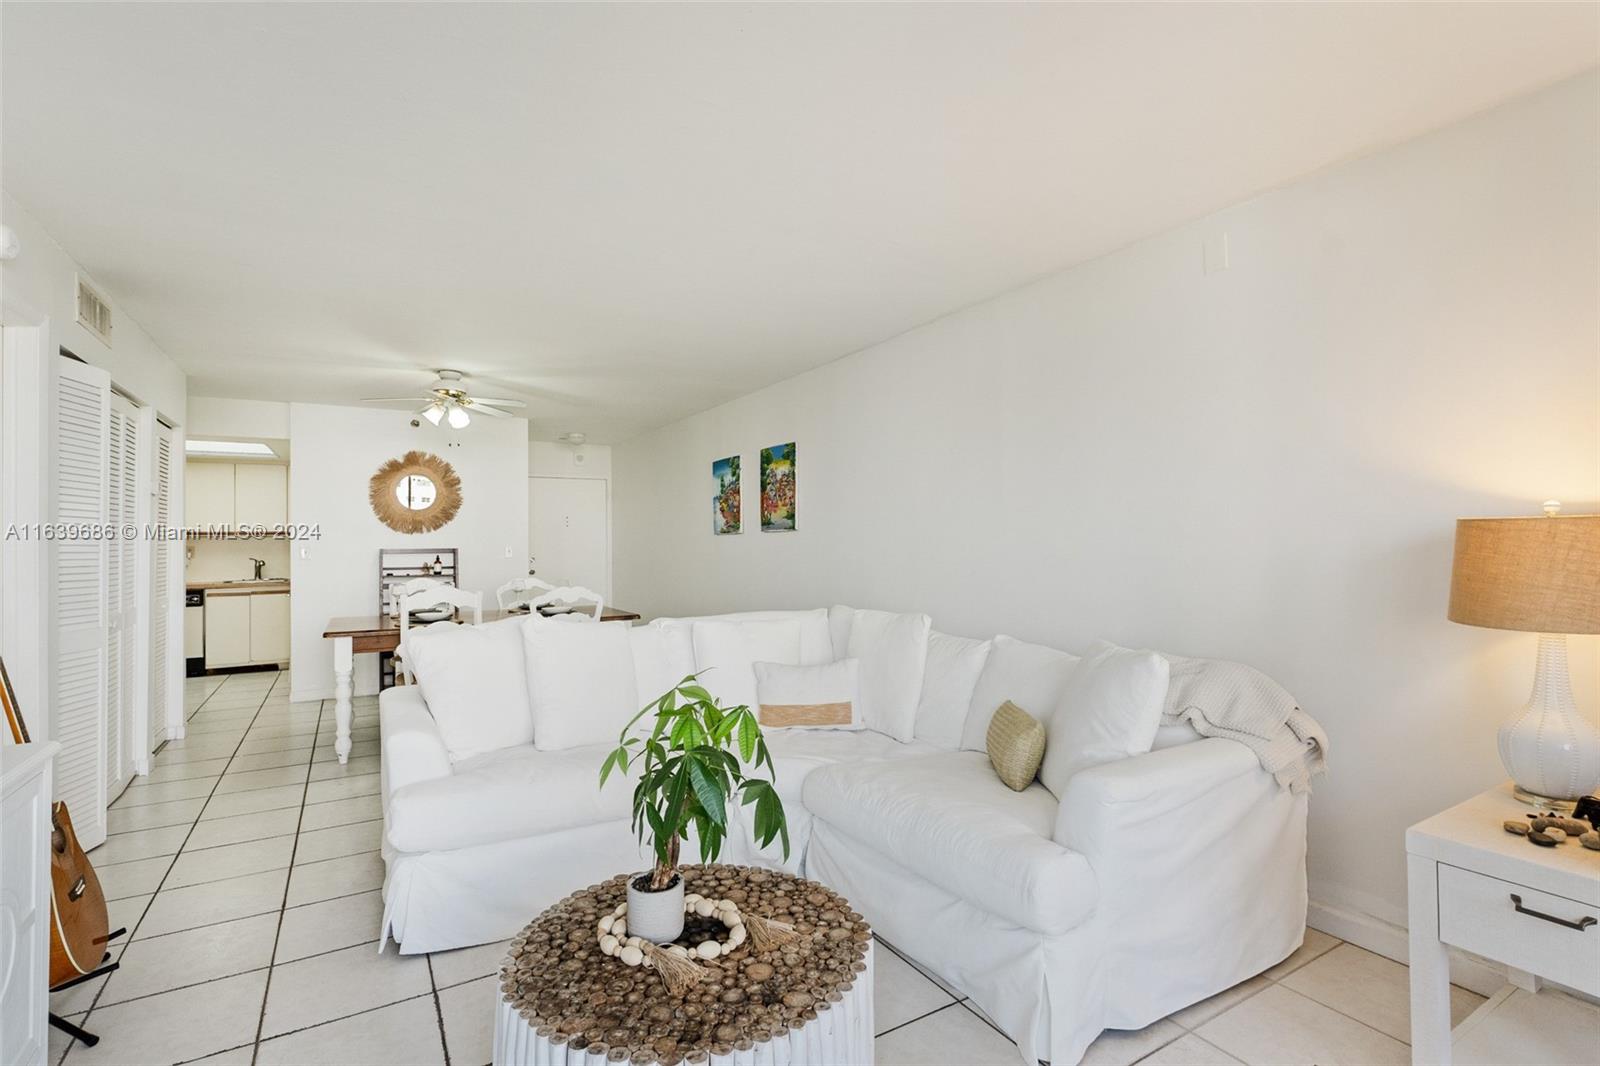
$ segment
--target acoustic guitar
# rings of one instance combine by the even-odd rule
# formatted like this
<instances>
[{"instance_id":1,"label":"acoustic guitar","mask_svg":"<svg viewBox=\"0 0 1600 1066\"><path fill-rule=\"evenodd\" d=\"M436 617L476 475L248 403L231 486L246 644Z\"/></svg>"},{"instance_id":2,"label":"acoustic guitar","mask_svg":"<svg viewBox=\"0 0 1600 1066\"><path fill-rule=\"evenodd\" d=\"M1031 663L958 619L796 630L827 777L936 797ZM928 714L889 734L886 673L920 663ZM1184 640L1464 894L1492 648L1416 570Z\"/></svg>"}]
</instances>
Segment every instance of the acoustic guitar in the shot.
<instances>
[{"instance_id":1,"label":"acoustic guitar","mask_svg":"<svg viewBox=\"0 0 1600 1066\"><path fill-rule=\"evenodd\" d=\"M103 963L110 936L108 910L100 883L76 836L66 804L58 802L52 805L50 849L52 890L51 903L51 939L49 981L52 988L95 971ZM2 659L0 659L0 699L14 744L28 743L30 738Z\"/></svg>"}]
</instances>

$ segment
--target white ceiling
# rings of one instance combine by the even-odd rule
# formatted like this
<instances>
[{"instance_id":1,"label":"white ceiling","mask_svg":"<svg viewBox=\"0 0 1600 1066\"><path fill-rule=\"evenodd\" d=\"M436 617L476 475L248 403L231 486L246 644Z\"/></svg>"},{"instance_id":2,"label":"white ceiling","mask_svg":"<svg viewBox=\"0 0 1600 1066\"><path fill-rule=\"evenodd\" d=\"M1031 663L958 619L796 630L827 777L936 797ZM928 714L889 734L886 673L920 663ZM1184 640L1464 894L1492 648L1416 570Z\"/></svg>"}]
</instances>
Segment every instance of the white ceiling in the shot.
<instances>
[{"instance_id":1,"label":"white ceiling","mask_svg":"<svg viewBox=\"0 0 1600 1066\"><path fill-rule=\"evenodd\" d=\"M1600 9L1591 4L644 6L5 4L3 16L3 182L190 374L190 394L336 402L422 387L432 366L456 367L528 399L536 437L582 429L595 441L619 440L820 364L948 312L1337 161L1411 136L1596 64Z\"/></svg>"}]
</instances>

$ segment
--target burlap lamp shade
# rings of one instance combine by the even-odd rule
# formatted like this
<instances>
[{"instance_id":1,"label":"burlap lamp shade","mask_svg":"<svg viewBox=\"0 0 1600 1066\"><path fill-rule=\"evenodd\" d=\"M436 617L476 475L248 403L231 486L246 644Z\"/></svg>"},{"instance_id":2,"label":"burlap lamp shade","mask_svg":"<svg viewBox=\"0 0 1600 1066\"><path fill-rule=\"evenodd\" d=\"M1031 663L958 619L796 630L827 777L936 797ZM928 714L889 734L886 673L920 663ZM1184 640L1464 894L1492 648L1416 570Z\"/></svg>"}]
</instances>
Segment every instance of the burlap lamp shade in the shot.
<instances>
[{"instance_id":1,"label":"burlap lamp shade","mask_svg":"<svg viewBox=\"0 0 1600 1066\"><path fill-rule=\"evenodd\" d=\"M1557 634L1600 634L1600 515L1457 520L1449 620L1476 626Z\"/></svg>"},{"instance_id":2,"label":"burlap lamp shade","mask_svg":"<svg viewBox=\"0 0 1600 1066\"><path fill-rule=\"evenodd\" d=\"M1575 800L1600 786L1600 732L1578 712L1568 677L1567 634L1600 634L1600 515L1551 515L1541 518L1458 519L1448 618L1461 624L1540 633L1534 688L1527 702L1499 728L1498 749L1520 799L1544 807L1569 810Z\"/></svg>"}]
</instances>

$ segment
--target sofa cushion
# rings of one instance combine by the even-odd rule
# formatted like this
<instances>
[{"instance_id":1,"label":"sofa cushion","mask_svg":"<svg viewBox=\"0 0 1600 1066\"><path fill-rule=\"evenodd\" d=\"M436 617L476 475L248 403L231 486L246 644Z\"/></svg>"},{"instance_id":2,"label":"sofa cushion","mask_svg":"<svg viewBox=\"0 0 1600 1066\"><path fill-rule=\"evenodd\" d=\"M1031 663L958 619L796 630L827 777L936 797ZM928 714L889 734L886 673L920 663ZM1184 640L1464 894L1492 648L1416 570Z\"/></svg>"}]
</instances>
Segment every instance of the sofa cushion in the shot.
<instances>
[{"instance_id":1,"label":"sofa cushion","mask_svg":"<svg viewBox=\"0 0 1600 1066\"><path fill-rule=\"evenodd\" d=\"M825 664L801 665L761 662L754 663L758 702L757 717L764 731L791 729L831 729L858 730L863 728L858 691L858 660L848 658Z\"/></svg>"},{"instance_id":2,"label":"sofa cushion","mask_svg":"<svg viewBox=\"0 0 1600 1066\"><path fill-rule=\"evenodd\" d=\"M979 908L1049 936L1075 928L1092 913L1098 896L1094 876L1083 856L1051 840L1059 804L1038 782L1016 793L999 780L983 753L958 751L874 763L837 765L809 774L803 788L804 802L813 816Z\"/></svg>"},{"instance_id":3,"label":"sofa cushion","mask_svg":"<svg viewBox=\"0 0 1600 1066\"><path fill-rule=\"evenodd\" d=\"M806 610L782 610L752 611L682 618L659 618L651 622L652 627L705 622L792 621L800 626L800 662L806 664L824 663L844 656L834 652L829 629L829 612L825 607Z\"/></svg>"},{"instance_id":4,"label":"sofa cushion","mask_svg":"<svg viewBox=\"0 0 1600 1066\"><path fill-rule=\"evenodd\" d=\"M1060 650L1001 635L995 638L973 694L971 705L962 734L961 748L972 751L984 752L988 724L998 706L1008 700L1042 722L1047 721L1059 702L1063 686L1078 657Z\"/></svg>"},{"instance_id":5,"label":"sofa cushion","mask_svg":"<svg viewBox=\"0 0 1600 1066\"><path fill-rule=\"evenodd\" d=\"M1038 778L1055 795L1060 798L1072 776L1085 768L1149 752L1159 727L1168 687L1169 661L1154 652L1125 649L1105 642L1096 642L1069 675L1060 701L1048 724L1048 740Z\"/></svg>"},{"instance_id":6,"label":"sofa cushion","mask_svg":"<svg viewBox=\"0 0 1600 1066\"><path fill-rule=\"evenodd\" d=\"M946 750L958 749L961 745L964 724L970 710L974 691L990 652L992 642L954 636L932 630L929 634L923 685L916 714L915 737Z\"/></svg>"},{"instance_id":7,"label":"sofa cushion","mask_svg":"<svg viewBox=\"0 0 1600 1066\"><path fill-rule=\"evenodd\" d=\"M849 637L856 609L842 605L836 605L827 609L827 615L833 658L843 658L848 655Z\"/></svg>"},{"instance_id":8,"label":"sofa cushion","mask_svg":"<svg viewBox=\"0 0 1600 1066\"><path fill-rule=\"evenodd\" d=\"M530 743L535 732L525 673L521 619L510 619L478 626L442 623L407 633L405 656L453 762L485 752Z\"/></svg>"},{"instance_id":9,"label":"sofa cushion","mask_svg":"<svg viewBox=\"0 0 1600 1066\"><path fill-rule=\"evenodd\" d=\"M914 739L916 712L922 689L931 621L926 614L902 614L873 610L857 610L851 623L847 655L860 661L860 697L863 719L868 727L907 743Z\"/></svg>"},{"instance_id":10,"label":"sofa cushion","mask_svg":"<svg viewBox=\"0 0 1600 1066\"><path fill-rule=\"evenodd\" d=\"M795 620L763 620L759 621L697 621L692 624L694 656L701 683L723 707L757 706L758 700L753 663L759 661L795 665L800 663L801 625Z\"/></svg>"},{"instance_id":11,"label":"sofa cushion","mask_svg":"<svg viewBox=\"0 0 1600 1066\"><path fill-rule=\"evenodd\" d=\"M636 705L641 707L658 698L696 670L690 625L680 623L666 626L641 626L629 628L628 635L634 668L636 688Z\"/></svg>"},{"instance_id":12,"label":"sofa cushion","mask_svg":"<svg viewBox=\"0 0 1600 1066\"><path fill-rule=\"evenodd\" d=\"M568 748L560 751L541 751L528 745L487 753L455 764L453 774L397 788L387 802L385 830L390 846L402 852L444 851L510 840L617 820L617 833L627 834L636 769L631 768L627 781L614 773L603 789L597 786L599 769L612 745L604 744Z\"/></svg>"},{"instance_id":13,"label":"sofa cushion","mask_svg":"<svg viewBox=\"0 0 1600 1066\"><path fill-rule=\"evenodd\" d=\"M533 744L542 751L557 751L589 744L615 743L619 732L640 709L628 627L615 623L560 623L530 619L523 628L528 690L534 719Z\"/></svg>"}]
</instances>

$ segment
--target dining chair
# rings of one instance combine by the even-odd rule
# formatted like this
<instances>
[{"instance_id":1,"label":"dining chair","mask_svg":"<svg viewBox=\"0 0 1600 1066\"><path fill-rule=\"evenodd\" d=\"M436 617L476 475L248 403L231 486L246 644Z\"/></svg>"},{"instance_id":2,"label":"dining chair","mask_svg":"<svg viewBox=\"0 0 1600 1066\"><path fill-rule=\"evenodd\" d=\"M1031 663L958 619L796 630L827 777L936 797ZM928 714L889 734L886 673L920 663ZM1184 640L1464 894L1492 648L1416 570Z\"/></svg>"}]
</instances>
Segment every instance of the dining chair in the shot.
<instances>
[{"instance_id":1,"label":"dining chair","mask_svg":"<svg viewBox=\"0 0 1600 1066\"><path fill-rule=\"evenodd\" d=\"M599 621L603 613L604 600L600 594L582 586L561 586L549 590L528 601L530 617L553 621L588 622ZM580 605L558 614L547 616L542 614L538 608L552 604L567 604ZM588 607L592 603L592 611Z\"/></svg>"},{"instance_id":2,"label":"dining chair","mask_svg":"<svg viewBox=\"0 0 1600 1066\"><path fill-rule=\"evenodd\" d=\"M471 610L472 616L471 625L482 625L482 593L465 591L450 584L427 578L418 578L406 583L407 592L399 598L398 607L400 634L399 644L394 654L396 678L404 683L414 683L414 678L408 664L406 652L412 612L448 605L459 610ZM455 624L446 619L440 619L436 624ZM418 625L420 630L428 625Z\"/></svg>"},{"instance_id":3,"label":"dining chair","mask_svg":"<svg viewBox=\"0 0 1600 1066\"><path fill-rule=\"evenodd\" d=\"M500 610L506 611L520 604L525 604L542 593L554 590L556 586L535 577L529 576L514 579L501 586L496 592L496 598Z\"/></svg>"}]
</instances>

